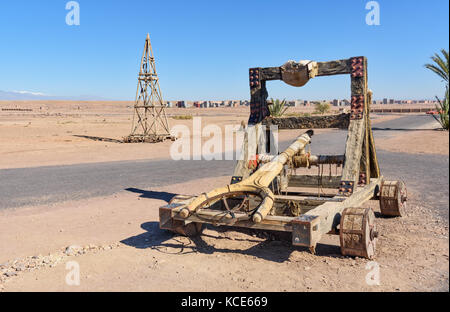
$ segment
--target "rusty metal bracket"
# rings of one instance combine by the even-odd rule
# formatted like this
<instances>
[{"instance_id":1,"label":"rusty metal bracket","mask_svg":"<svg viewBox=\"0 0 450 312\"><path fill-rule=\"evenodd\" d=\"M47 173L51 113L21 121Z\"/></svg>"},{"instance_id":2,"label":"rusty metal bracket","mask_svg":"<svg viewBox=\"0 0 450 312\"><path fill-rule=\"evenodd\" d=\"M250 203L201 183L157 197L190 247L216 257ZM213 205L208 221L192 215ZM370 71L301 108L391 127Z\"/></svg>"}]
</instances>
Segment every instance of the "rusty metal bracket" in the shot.
<instances>
[{"instance_id":1,"label":"rusty metal bracket","mask_svg":"<svg viewBox=\"0 0 450 312\"><path fill-rule=\"evenodd\" d=\"M261 68L250 68L249 71L249 75L250 87L251 89L255 88L260 87L261 83Z\"/></svg>"},{"instance_id":2,"label":"rusty metal bracket","mask_svg":"<svg viewBox=\"0 0 450 312\"><path fill-rule=\"evenodd\" d=\"M365 173L360 173L359 180L359 185L366 185L367 183L367 178Z\"/></svg>"},{"instance_id":3,"label":"rusty metal bracket","mask_svg":"<svg viewBox=\"0 0 450 312\"><path fill-rule=\"evenodd\" d=\"M233 176L231 180L231 184L235 184L241 182L243 178L240 176Z\"/></svg>"},{"instance_id":4,"label":"rusty metal bracket","mask_svg":"<svg viewBox=\"0 0 450 312\"><path fill-rule=\"evenodd\" d=\"M314 247L320 238L319 223L320 219L318 216L306 215L300 215L292 221L292 244L295 246L299 246Z\"/></svg>"},{"instance_id":5,"label":"rusty metal bracket","mask_svg":"<svg viewBox=\"0 0 450 312\"><path fill-rule=\"evenodd\" d=\"M361 119L363 118L364 110L364 104L365 100L363 95L358 95L360 96L352 96L351 101L351 112L350 119L353 120L357 119Z\"/></svg>"},{"instance_id":6,"label":"rusty metal bracket","mask_svg":"<svg viewBox=\"0 0 450 312\"><path fill-rule=\"evenodd\" d=\"M341 196L349 196L353 194L354 188L354 181L341 181L341 183L338 194Z\"/></svg>"},{"instance_id":7,"label":"rusty metal bracket","mask_svg":"<svg viewBox=\"0 0 450 312\"><path fill-rule=\"evenodd\" d=\"M351 58L351 76L355 78L356 77L363 77L364 75L364 61L362 57Z\"/></svg>"}]
</instances>

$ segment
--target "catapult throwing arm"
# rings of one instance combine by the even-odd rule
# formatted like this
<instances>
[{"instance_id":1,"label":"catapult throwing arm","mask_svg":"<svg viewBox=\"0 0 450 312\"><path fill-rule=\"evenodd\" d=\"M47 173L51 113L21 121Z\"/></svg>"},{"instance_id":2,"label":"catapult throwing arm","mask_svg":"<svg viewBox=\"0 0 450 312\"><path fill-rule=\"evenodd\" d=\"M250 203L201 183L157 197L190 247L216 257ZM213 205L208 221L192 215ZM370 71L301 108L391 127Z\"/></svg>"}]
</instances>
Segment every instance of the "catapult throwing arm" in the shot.
<instances>
[{"instance_id":1,"label":"catapult throwing arm","mask_svg":"<svg viewBox=\"0 0 450 312\"><path fill-rule=\"evenodd\" d=\"M258 187L263 187L267 188L274 179L280 174L283 169L284 165L298 153L305 149L306 145L310 143L311 138L314 133L312 130L308 130L307 132L299 136L287 149L277 156L270 162L264 165L252 175L239 183L246 184L252 184ZM255 223L259 223L268 215L272 208L274 200L272 192L270 192L270 196L266 196L257 209L252 218Z\"/></svg>"},{"instance_id":2,"label":"catapult throwing arm","mask_svg":"<svg viewBox=\"0 0 450 312\"><path fill-rule=\"evenodd\" d=\"M314 131L308 130L307 132L299 136L287 149L277 156L270 162L265 164L249 177L238 183L215 189L209 192L198 196L188 205L179 210L179 215L185 219L193 212L206 205L210 205L229 195L244 194L251 194L263 199L254 214L252 220L257 223L261 222L268 214L272 209L274 201L274 196L269 186L272 182L280 173L287 162L295 155L301 151L310 143Z\"/></svg>"}]
</instances>

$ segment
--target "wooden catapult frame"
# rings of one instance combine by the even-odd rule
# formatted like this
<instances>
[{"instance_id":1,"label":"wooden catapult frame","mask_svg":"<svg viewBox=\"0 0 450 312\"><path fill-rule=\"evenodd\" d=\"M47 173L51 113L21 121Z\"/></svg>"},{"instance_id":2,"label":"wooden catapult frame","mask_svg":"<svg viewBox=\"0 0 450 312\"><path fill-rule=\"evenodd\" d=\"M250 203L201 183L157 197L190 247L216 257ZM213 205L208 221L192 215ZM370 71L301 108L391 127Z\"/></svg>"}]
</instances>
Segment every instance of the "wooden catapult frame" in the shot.
<instances>
[{"instance_id":1,"label":"wooden catapult frame","mask_svg":"<svg viewBox=\"0 0 450 312\"><path fill-rule=\"evenodd\" d=\"M384 181L380 173L369 116L371 99L371 94L368 90L367 69L367 57L354 57L348 59L326 62L318 62L316 77L335 75L351 75L351 111L344 155L325 155L311 156L305 152L305 146L309 144L313 132L309 131L300 136L288 149L265 164L261 163L256 171L248 165L248 156L238 162L230 185L196 196L178 195L167 205L160 208L160 228L188 235L200 232L201 225L205 223L221 226L228 226L275 231L292 232L292 244L296 246L306 246L314 253L316 245L324 234L339 234L341 238L341 249L343 254L372 258L377 234L372 210L358 208L368 200L379 199L383 215L400 216L406 200L406 191L403 183ZM311 196L311 192L290 192L288 187L313 187L318 185L318 177L311 175L296 175L288 176L287 187L281 187L281 192L274 190L272 181L282 178L283 167L288 163L296 160L298 167L308 167L311 163L320 164L342 164L342 176L334 176L321 182L323 188L334 189L334 194L328 195ZM250 68L251 112L248 127L260 125L262 120L268 115L266 81L275 80L282 80L282 67ZM298 216L278 215L275 211L278 206L289 203L299 204L301 212ZM243 196L251 194L257 199L248 200L248 210L251 214L243 212L241 208L229 209L232 205L242 206ZM244 149L249 144L245 138Z\"/></svg>"}]
</instances>

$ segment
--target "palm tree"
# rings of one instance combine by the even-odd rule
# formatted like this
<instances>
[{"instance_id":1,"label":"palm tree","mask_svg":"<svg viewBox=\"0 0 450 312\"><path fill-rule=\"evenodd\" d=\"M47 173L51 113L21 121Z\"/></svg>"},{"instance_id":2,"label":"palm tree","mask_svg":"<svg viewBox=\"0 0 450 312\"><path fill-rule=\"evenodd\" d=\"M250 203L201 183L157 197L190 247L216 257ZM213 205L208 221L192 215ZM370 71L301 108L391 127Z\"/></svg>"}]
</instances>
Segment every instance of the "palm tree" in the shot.
<instances>
[{"instance_id":1,"label":"palm tree","mask_svg":"<svg viewBox=\"0 0 450 312\"><path fill-rule=\"evenodd\" d=\"M284 99L281 101L278 99L274 101L272 97L271 99L268 104L270 104L268 106L270 113L271 116L276 117L281 117L285 113L288 108L286 105L286 100Z\"/></svg>"},{"instance_id":2,"label":"palm tree","mask_svg":"<svg viewBox=\"0 0 450 312\"><path fill-rule=\"evenodd\" d=\"M436 98L438 101L439 105L436 105L436 109L438 110L439 118L438 118L433 115L436 119L441 125L444 130L449 130L449 68L449 55L447 50L443 49L441 51L443 58L438 54L436 53L431 58L434 63L430 64L423 65L428 69L435 73L442 78L445 83L445 95L442 101L436 96Z\"/></svg>"}]
</instances>

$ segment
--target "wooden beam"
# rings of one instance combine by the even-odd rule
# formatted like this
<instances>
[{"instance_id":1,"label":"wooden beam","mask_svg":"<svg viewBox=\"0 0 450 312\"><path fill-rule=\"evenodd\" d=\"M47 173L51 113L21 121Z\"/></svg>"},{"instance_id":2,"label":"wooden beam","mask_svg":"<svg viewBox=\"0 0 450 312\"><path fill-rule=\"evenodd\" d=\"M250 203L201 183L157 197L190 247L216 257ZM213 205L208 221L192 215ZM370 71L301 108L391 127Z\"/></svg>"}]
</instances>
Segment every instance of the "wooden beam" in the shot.
<instances>
[{"instance_id":1,"label":"wooden beam","mask_svg":"<svg viewBox=\"0 0 450 312\"><path fill-rule=\"evenodd\" d=\"M261 72L262 80L267 80L265 81L274 80L280 80L282 79L281 72L281 68L279 67L268 67L264 68L261 68Z\"/></svg>"},{"instance_id":2,"label":"wooden beam","mask_svg":"<svg viewBox=\"0 0 450 312\"><path fill-rule=\"evenodd\" d=\"M346 144L346 149L345 153L346 159L342 175L342 181L352 181L356 185L358 182L360 166L360 162L362 154L362 147L364 136L365 123L364 119L356 119L350 121L350 124Z\"/></svg>"},{"instance_id":3,"label":"wooden beam","mask_svg":"<svg viewBox=\"0 0 450 312\"><path fill-rule=\"evenodd\" d=\"M352 182L355 187L358 183L361 164L361 158L363 155L362 149L365 135L366 123L365 115L364 113L361 119L355 118L350 120L350 122L346 144L345 158L346 158L342 176L342 182ZM362 63L363 67L362 75L351 75L351 94L352 98L363 96L364 100L364 108L367 108L367 59L362 56Z\"/></svg>"},{"instance_id":4,"label":"wooden beam","mask_svg":"<svg viewBox=\"0 0 450 312\"><path fill-rule=\"evenodd\" d=\"M351 72L350 59L343 59L345 60L340 60L325 62L318 62L318 72L317 76L326 76L333 75L346 74L350 74Z\"/></svg>"},{"instance_id":5,"label":"wooden beam","mask_svg":"<svg viewBox=\"0 0 450 312\"><path fill-rule=\"evenodd\" d=\"M235 213L235 218L232 218L229 214L225 217L225 211L221 211L205 209L201 209L195 214L193 214L187 218L183 218L174 211L173 214L173 219L187 223L195 222L206 223L222 226L242 227L255 229L270 230L290 232L292 231L291 223L294 218L295 217L272 216L266 216L260 223L256 223L251 220L251 217L244 213Z\"/></svg>"},{"instance_id":6,"label":"wooden beam","mask_svg":"<svg viewBox=\"0 0 450 312\"><path fill-rule=\"evenodd\" d=\"M367 140L368 148L367 146L368 154L370 171L367 177L374 178L378 178L380 175L380 170L376 153L375 145L372 128L371 125L370 114L370 110L371 112L370 106L372 102L372 92L368 92L367 123L366 127L367 129Z\"/></svg>"},{"instance_id":7,"label":"wooden beam","mask_svg":"<svg viewBox=\"0 0 450 312\"><path fill-rule=\"evenodd\" d=\"M317 187L320 185L325 188L338 188L341 180L341 176L323 176L320 180L320 177L316 175L291 175L289 179L288 187Z\"/></svg>"},{"instance_id":8,"label":"wooden beam","mask_svg":"<svg viewBox=\"0 0 450 312\"><path fill-rule=\"evenodd\" d=\"M286 201L284 202L290 201L294 202L305 203L305 205L310 205L312 206L318 204L316 205L322 204L329 201L334 202L341 202L345 200L345 198L339 197L320 197L306 196L284 195L275 195L275 201Z\"/></svg>"}]
</instances>

